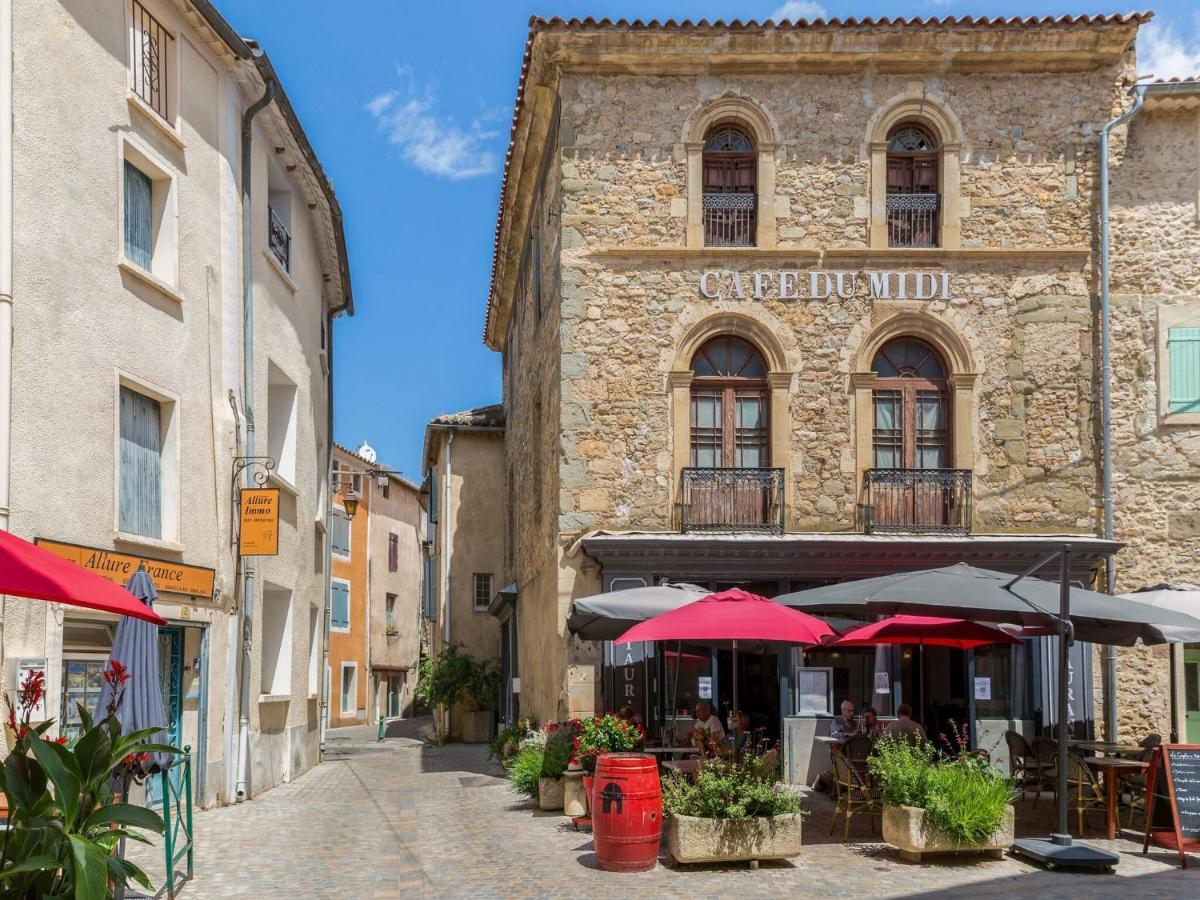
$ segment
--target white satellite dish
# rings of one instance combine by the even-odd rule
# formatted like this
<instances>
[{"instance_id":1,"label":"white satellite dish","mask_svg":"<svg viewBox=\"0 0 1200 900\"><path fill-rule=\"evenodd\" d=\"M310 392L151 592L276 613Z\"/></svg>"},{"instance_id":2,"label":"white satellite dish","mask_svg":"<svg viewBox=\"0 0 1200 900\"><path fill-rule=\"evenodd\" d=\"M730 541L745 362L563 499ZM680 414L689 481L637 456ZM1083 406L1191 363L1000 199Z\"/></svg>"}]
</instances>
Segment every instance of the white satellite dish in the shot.
<instances>
[{"instance_id":1,"label":"white satellite dish","mask_svg":"<svg viewBox=\"0 0 1200 900\"><path fill-rule=\"evenodd\" d=\"M376 452L365 440L356 451L356 455L367 463L372 464L376 462L377 456Z\"/></svg>"}]
</instances>

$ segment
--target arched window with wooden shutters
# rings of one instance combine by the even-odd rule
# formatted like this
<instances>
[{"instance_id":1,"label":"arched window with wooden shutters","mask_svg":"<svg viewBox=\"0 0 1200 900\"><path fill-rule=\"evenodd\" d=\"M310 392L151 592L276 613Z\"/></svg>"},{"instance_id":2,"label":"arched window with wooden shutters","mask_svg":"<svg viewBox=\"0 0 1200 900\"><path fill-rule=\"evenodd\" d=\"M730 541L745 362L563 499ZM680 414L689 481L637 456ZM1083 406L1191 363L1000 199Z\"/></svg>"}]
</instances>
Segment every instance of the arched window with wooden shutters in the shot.
<instances>
[{"instance_id":1,"label":"arched window with wooden shutters","mask_svg":"<svg viewBox=\"0 0 1200 900\"><path fill-rule=\"evenodd\" d=\"M887 195L886 200L888 245L898 247L934 247L938 245L940 195L939 190L939 146L932 132L920 124L909 122L899 124L889 132L887 143Z\"/></svg>"},{"instance_id":2,"label":"arched window with wooden shutters","mask_svg":"<svg viewBox=\"0 0 1200 900\"><path fill-rule=\"evenodd\" d=\"M877 351L871 365L875 375L873 393L872 468L867 473L868 530L963 532L969 528L971 515L971 472L952 469L951 416L948 369L936 348L916 337L904 336L891 339Z\"/></svg>"},{"instance_id":3,"label":"arched window with wooden shutters","mask_svg":"<svg viewBox=\"0 0 1200 900\"><path fill-rule=\"evenodd\" d=\"M691 400L691 466L699 468L760 468L770 465L767 411L767 369L763 357L755 347L743 339L732 336L722 336L706 342L697 352L692 365L693 374Z\"/></svg>"},{"instance_id":4,"label":"arched window with wooden shutters","mask_svg":"<svg viewBox=\"0 0 1200 900\"><path fill-rule=\"evenodd\" d=\"M720 124L710 129L705 138L702 160L702 172L704 242L706 246L754 246L757 220L757 151L748 130L732 124Z\"/></svg>"}]
</instances>

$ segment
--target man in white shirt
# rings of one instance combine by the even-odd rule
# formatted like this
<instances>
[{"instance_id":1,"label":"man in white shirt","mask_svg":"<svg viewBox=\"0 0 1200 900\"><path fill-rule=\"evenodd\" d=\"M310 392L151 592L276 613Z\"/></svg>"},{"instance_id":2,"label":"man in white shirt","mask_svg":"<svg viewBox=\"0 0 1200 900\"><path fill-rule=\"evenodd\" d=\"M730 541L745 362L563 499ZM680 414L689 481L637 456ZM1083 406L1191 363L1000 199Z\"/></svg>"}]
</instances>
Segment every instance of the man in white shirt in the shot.
<instances>
[{"instance_id":1,"label":"man in white shirt","mask_svg":"<svg viewBox=\"0 0 1200 900\"><path fill-rule=\"evenodd\" d=\"M724 730L719 719L713 715L710 705L704 701L700 701L696 707L696 718L692 731L693 741L702 752L710 751L724 739Z\"/></svg>"}]
</instances>

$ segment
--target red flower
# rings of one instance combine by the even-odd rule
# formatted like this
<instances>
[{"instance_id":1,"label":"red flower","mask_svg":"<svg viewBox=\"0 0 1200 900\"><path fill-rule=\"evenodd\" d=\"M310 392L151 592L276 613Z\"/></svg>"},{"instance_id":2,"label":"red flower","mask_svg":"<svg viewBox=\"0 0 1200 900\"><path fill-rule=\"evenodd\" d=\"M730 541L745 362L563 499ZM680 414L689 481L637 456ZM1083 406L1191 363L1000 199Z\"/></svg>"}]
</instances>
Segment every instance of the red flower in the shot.
<instances>
[{"instance_id":1,"label":"red flower","mask_svg":"<svg viewBox=\"0 0 1200 900\"><path fill-rule=\"evenodd\" d=\"M117 660L110 660L108 668L104 671L103 676L104 680L114 689L124 684L132 677L125 666Z\"/></svg>"},{"instance_id":2,"label":"red flower","mask_svg":"<svg viewBox=\"0 0 1200 900\"><path fill-rule=\"evenodd\" d=\"M18 694L18 701L24 714L23 718L27 718L29 713L41 702L45 692L44 687L45 675L44 671L34 669L29 671L19 687Z\"/></svg>"},{"instance_id":3,"label":"red flower","mask_svg":"<svg viewBox=\"0 0 1200 900\"><path fill-rule=\"evenodd\" d=\"M69 739L65 736L60 736L53 739L55 743L62 745L66 745ZM45 739L50 740L49 737Z\"/></svg>"}]
</instances>

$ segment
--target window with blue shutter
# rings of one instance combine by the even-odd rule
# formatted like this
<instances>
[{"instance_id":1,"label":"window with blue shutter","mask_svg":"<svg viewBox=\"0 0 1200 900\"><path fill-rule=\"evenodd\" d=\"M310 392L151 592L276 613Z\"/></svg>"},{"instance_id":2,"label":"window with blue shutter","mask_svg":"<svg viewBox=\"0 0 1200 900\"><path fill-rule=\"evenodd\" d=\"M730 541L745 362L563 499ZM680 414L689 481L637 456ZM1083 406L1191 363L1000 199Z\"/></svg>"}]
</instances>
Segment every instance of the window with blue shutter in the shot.
<instances>
[{"instance_id":1,"label":"window with blue shutter","mask_svg":"<svg viewBox=\"0 0 1200 900\"><path fill-rule=\"evenodd\" d=\"M337 629L348 630L350 626L350 615L349 584L342 582L333 581L330 588L331 628Z\"/></svg>"},{"instance_id":2,"label":"window with blue shutter","mask_svg":"<svg viewBox=\"0 0 1200 900\"><path fill-rule=\"evenodd\" d=\"M437 480L434 470L431 468L428 472L426 480L429 486L428 513L428 521L435 524L438 520L438 504L439 498Z\"/></svg>"},{"instance_id":3,"label":"window with blue shutter","mask_svg":"<svg viewBox=\"0 0 1200 900\"><path fill-rule=\"evenodd\" d=\"M349 558L351 553L350 520L341 509L334 508L331 526L331 548L333 553L339 556Z\"/></svg>"},{"instance_id":4,"label":"window with blue shutter","mask_svg":"<svg viewBox=\"0 0 1200 900\"><path fill-rule=\"evenodd\" d=\"M1169 364L1168 381L1168 410L1172 413L1187 413L1200 412L1200 327L1177 327L1168 329L1167 348Z\"/></svg>"},{"instance_id":5,"label":"window with blue shutter","mask_svg":"<svg viewBox=\"0 0 1200 900\"><path fill-rule=\"evenodd\" d=\"M124 161L124 255L126 259L146 270L151 270L152 248L152 179L130 162Z\"/></svg>"},{"instance_id":6,"label":"window with blue shutter","mask_svg":"<svg viewBox=\"0 0 1200 900\"><path fill-rule=\"evenodd\" d=\"M161 463L162 449L161 426L161 406L157 401L121 385L119 405L119 480L118 526L120 531L155 538L162 537L161 503L162 499Z\"/></svg>"},{"instance_id":7,"label":"window with blue shutter","mask_svg":"<svg viewBox=\"0 0 1200 900\"><path fill-rule=\"evenodd\" d=\"M431 554L425 557L424 566L422 592L422 615L428 619L436 619L438 588L438 558L436 554Z\"/></svg>"}]
</instances>

